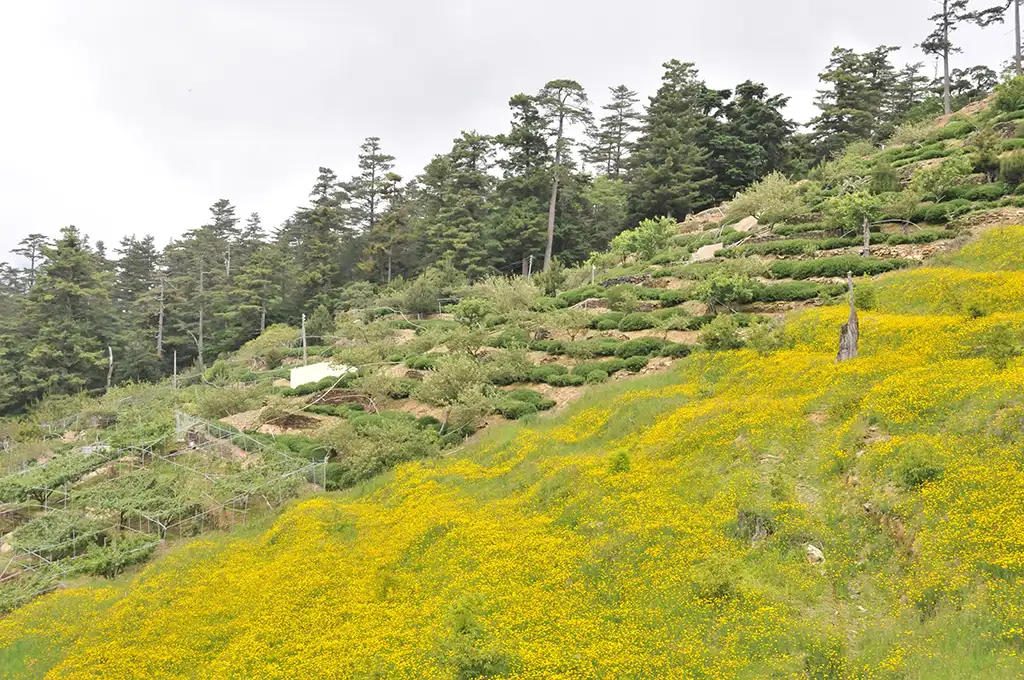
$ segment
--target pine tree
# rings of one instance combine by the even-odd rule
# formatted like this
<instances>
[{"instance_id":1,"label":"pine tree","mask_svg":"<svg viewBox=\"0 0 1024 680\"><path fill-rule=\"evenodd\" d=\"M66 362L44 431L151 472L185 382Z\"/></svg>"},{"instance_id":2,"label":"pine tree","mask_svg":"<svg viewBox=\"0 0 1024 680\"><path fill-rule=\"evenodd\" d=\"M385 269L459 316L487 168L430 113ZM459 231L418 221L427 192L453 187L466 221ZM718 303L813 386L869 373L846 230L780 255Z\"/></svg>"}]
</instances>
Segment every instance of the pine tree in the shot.
<instances>
[{"instance_id":1,"label":"pine tree","mask_svg":"<svg viewBox=\"0 0 1024 680\"><path fill-rule=\"evenodd\" d=\"M640 114L635 108L638 101L637 93L622 85L609 88L612 98L610 103L601 108L609 114L601 118L600 125L593 131L591 143L586 150L586 161L600 168L605 175L617 179L625 171L626 163L632 145L631 138L639 129Z\"/></svg>"},{"instance_id":2,"label":"pine tree","mask_svg":"<svg viewBox=\"0 0 1024 680\"><path fill-rule=\"evenodd\" d=\"M231 302L227 315L228 321L235 330L236 343L241 344L259 335L266 329L268 317L280 303L283 297L282 273L284 256L279 246L267 244L255 251L237 271L231 296Z\"/></svg>"},{"instance_id":3,"label":"pine tree","mask_svg":"<svg viewBox=\"0 0 1024 680\"><path fill-rule=\"evenodd\" d=\"M553 248L558 198L559 183L565 180L570 154L574 141L568 134L567 126L578 124L591 125L592 115L588 107L587 95L579 82L563 79L548 82L537 96L537 106L547 120L552 132L554 143L554 162L552 167L551 192L548 209L547 234L544 263L544 272L550 268L553 256Z\"/></svg>"},{"instance_id":4,"label":"pine tree","mask_svg":"<svg viewBox=\"0 0 1024 680\"><path fill-rule=\"evenodd\" d=\"M239 266L245 263L250 256L263 245L266 240L266 233L262 226L262 222L258 213L252 212L246 220L246 225L237 238L236 244L233 250L236 254L234 257Z\"/></svg>"},{"instance_id":5,"label":"pine tree","mask_svg":"<svg viewBox=\"0 0 1024 680\"><path fill-rule=\"evenodd\" d=\"M415 182L403 186L403 178L392 171L386 177L386 188L383 195L387 202L387 207L373 226L363 237L363 255L358 268L363 274L379 281L390 282L396 274L410 274L415 267L417 258L417 240L415 212L417 207Z\"/></svg>"},{"instance_id":6,"label":"pine tree","mask_svg":"<svg viewBox=\"0 0 1024 680\"><path fill-rule=\"evenodd\" d=\"M491 251L495 248L488 227L492 204L493 179L489 173L493 152L491 139L473 132L464 132L454 142L453 149L448 154L435 157L428 165L420 180L422 187L424 247L427 261L436 263L448 260L454 267L472 277L478 277L492 271Z\"/></svg>"},{"instance_id":7,"label":"pine tree","mask_svg":"<svg viewBox=\"0 0 1024 680\"><path fill-rule=\"evenodd\" d=\"M785 118L781 111L790 100L782 95L769 96L766 85L747 81L737 86L733 98L722 106L725 121L712 127L713 135L707 146L711 152L709 166L715 177L714 197L718 200L728 200L737 192L770 173L785 168L787 143L795 128L795 124Z\"/></svg>"},{"instance_id":8,"label":"pine tree","mask_svg":"<svg viewBox=\"0 0 1024 680\"><path fill-rule=\"evenodd\" d=\"M19 242L18 247L10 251L28 260L29 266L22 270L23 291L27 292L34 285L37 268L45 261L44 249L49 243L49 239L43 234L34 233L28 235Z\"/></svg>"},{"instance_id":9,"label":"pine tree","mask_svg":"<svg viewBox=\"0 0 1024 680\"><path fill-rule=\"evenodd\" d=\"M321 167L316 183L310 193L310 206L298 210L279 235L279 242L288 245L293 257L292 264L295 284L288 304L296 311L311 310L317 305L328 303L329 292L351 273L358 259L358 254L353 233L343 206L348 201L348 195L340 185L334 172L329 168Z\"/></svg>"},{"instance_id":10,"label":"pine tree","mask_svg":"<svg viewBox=\"0 0 1024 680\"><path fill-rule=\"evenodd\" d=\"M19 330L24 354L20 380L18 400L23 403L46 394L72 394L81 390L101 387L105 382L107 362L107 344L111 342L112 317L110 302L110 281L101 271L98 257L75 227L71 226L61 229L61 236L53 246L42 246L41 250L46 262L39 267L36 282L28 296L24 310L24 319Z\"/></svg>"},{"instance_id":11,"label":"pine tree","mask_svg":"<svg viewBox=\"0 0 1024 680\"><path fill-rule=\"evenodd\" d=\"M348 186L351 203L351 220L365 231L372 230L383 209L389 187L388 174L393 170L395 157L382 152L379 137L368 137L361 146L358 158L360 173L351 180Z\"/></svg>"},{"instance_id":12,"label":"pine tree","mask_svg":"<svg viewBox=\"0 0 1024 680\"><path fill-rule=\"evenodd\" d=\"M527 274L530 255L540 255L546 244L546 221L545 208L549 198L551 177L550 169L554 161L549 141L551 134L549 122L540 112L535 98L524 94L517 94L510 99L509 106L512 111L511 131L495 139L504 154L497 164L502 171L502 178L497 187L497 201L499 208L495 213L495 235L502 245L501 268L505 271L519 263L523 275Z\"/></svg>"},{"instance_id":13,"label":"pine tree","mask_svg":"<svg viewBox=\"0 0 1024 680\"><path fill-rule=\"evenodd\" d=\"M943 62L943 98L944 110L947 115L952 112L952 103L950 57L952 53L957 53L963 51L952 42L952 35L961 25L967 23L983 27L1003 22L1006 4L978 10L970 9L970 0L938 0L939 11L927 19L935 25L933 31L918 45L925 54L941 57Z\"/></svg>"},{"instance_id":14,"label":"pine tree","mask_svg":"<svg viewBox=\"0 0 1024 680\"><path fill-rule=\"evenodd\" d=\"M698 78L693 64L673 60L664 64L665 71L660 88L650 100L642 127L642 133L635 145L629 164L628 181L630 185L629 210L631 223L636 223L645 218L668 215L681 219L690 213L713 203L713 178L704 167L711 153L699 145L698 138L706 134L709 124L706 102L709 90Z\"/></svg>"}]
</instances>

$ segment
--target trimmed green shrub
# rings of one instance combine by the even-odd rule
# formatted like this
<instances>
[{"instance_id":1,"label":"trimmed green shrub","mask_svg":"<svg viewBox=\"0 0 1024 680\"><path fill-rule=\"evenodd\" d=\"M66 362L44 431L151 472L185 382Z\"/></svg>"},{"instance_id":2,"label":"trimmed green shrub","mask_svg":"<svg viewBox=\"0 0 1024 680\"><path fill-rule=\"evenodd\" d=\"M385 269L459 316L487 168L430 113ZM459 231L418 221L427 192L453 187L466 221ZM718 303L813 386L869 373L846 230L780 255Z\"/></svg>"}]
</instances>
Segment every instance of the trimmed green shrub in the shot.
<instances>
[{"instance_id":1,"label":"trimmed green shrub","mask_svg":"<svg viewBox=\"0 0 1024 680\"><path fill-rule=\"evenodd\" d=\"M530 403L513 399L507 399L501 401L496 408L497 412L509 420L517 420L524 417L538 413L536 406Z\"/></svg>"},{"instance_id":2,"label":"trimmed green shrub","mask_svg":"<svg viewBox=\"0 0 1024 680\"><path fill-rule=\"evenodd\" d=\"M561 355L566 353L567 343L561 340L547 339L545 340L534 340L529 342L528 347L531 351L539 351L554 355Z\"/></svg>"},{"instance_id":3,"label":"trimmed green shrub","mask_svg":"<svg viewBox=\"0 0 1024 680\"><path fill-rule=\"evenodd\" d=\"M773 278L782 278L805 279L813 277L842 277L851 272L855 275L875 275L911 266L913 262L909 260L892 259L884 260L854 256L844 256L832 258L823 258L812 260L789 260L773 262L770 267L770 273Z\"/></svg>"},{"instance_id":4,"label":"trimmed green shrub","mask_svg":"<svg viewBox=\"0 0 1024 680\"><path fill-rule=\"evenodd\" d=\"M431 357L418 355L406 358L404 363L408 368L415 370L433 370L436 366L436 360Z\"/></svg>"},{"instance_id":5,"label":"trimmed green shrub","mask_svg":"<svg viewBox=\"0 0 1024 680\"><path fill-rule=\"evenodd\" d=\"M659 352L659 355L663 357L676 358L684 358L688 356L692 353L692 348L690 345L683 343L668 343L663 346Z\"/></svg>"},{"instance_id":6,"label":"trimmed green shrub","mask_svg":"<svg viewBox=\"0 0 1024 680\"><path fill-rule=\"evenodd\" d=\"M552 311L569 307L569 303L564 299L557 297L539 297L530 306L531 311L544 312Z\"/></svg>"},{"instance_id":7,"label":"trimmed green shrub","mask_svg":"<svg viewBox=\"0 0 1024 680\"><path fill-rule=\"evenodd\" d=\"M912 232L907 234L895 233L887 235L885 242L890 245L915 244L920 244L929 243L943 239L951 239L957 237L957 232L950 230L921 230L923 231Z\"/></svg>"},{"instance_id":8,"label":"trimmed green shrub","mask_svg":"<svg viewBox=\"0 0 1024 680\"><path fill-rule=\"evenodd\" d=\"M996 183L977 185L965 185L952 188L948 193L949 197L953 199L963 199L971 201L985 201L996 200L1011 193L1013 185L1008 185L1002 181Z\"/></svg>"},{"instance_id":9,"label":"trimmed green shrub","mask_svg":"<svg viewBox=\"0 0 1024 680\"><path fill-rule=\"evenodd\" d=\"M627 315L622 312L611 311L594 317L591 322L591 328L598 330L616 330L618 327L618 323ZM601 326L605 326L603 329Z\"/></svg>"},{"instance_id":10,"label":"trimmed green shrub","mask_svg":"<svg viewBox=\"0 0 1024 680\"><path fill-rule=\"evenodd\" d=\"M555 376L568 374L568 368L559 364L543 364L535 366L530 370L529 379L532 382L549 383L549 380Z\"/></svg>"},{"instance_id":11,"label":"trimmed green shrub","mask_svg":"<svg viewBox=\"0 0 1024 680\"><path fill-rule=\"evenodd\" d=\"M602 357L609 356L613 356L617 347L620 343L614 339L606 338L591 338L593 339L582 340L571 343L566 347L566 354L571 357L579 359L584 359L597 356Z\"/></svg>"},{"instance_id":12,"label":"trimmed green shrub","mask_svg":"<svg viewBox=\"0 0 1024 680\"><path fill-rule=\"evenodd\" d=\"M649 362L648 356L638 356L636 357L632 357L624 360L624 369L633 372L638 372L646 367Z\"/></svg>"},{"instance_id":13,"label":"trimmed green shrub","mask_svg":"<svg viewBox=\"0 0 1024 680\"><path fill-rule=\"evenodd\" d=\"M660 294L658 299L664 307L672 307L677 306L688 300L688 296L684 292L677 290L663 290Z\"/></svg>"},{"instance_id":14,"label":"trimmed green shrub","mask_svg":"<svg viewBox=\"0 0 1024 680\"><path fill-rule=\"evenodd\" d=\"M648 313L634 313L626 316L621 320L618 327L620 331L627 332L644 330L652 328L655 324L653 318Z\"/></svg>"},{"instance_id":15,"label":"trimmed green shrub","mask_svg":"<svg viewBox=\"0 0 1024 680\"><path fill-rule=\"evenodd\" d=\"M625 359L638 356L650 356L657 353L661 348L665 346L666 342L662 340L654 338L637 338L619 344L615 351L615 357Z\"/></svg>"},{"instance_id":16,"label":"trimmed green shrub","mask_svg":"<svg viewBox=\"0 0 1024 680\"><path fill-rule=\"evenodd\" d=\"M585 378L586 384L596 384L604 382L608 380L610 376L605 370L597 369L586 374Z\"/></svg>"},{"instance_id":17,"label":"trimmed green shrub","mask_svg":"<svg viewBox=\"0 0 1024 680\"><path fill-rule=\"evenodd\" d=\"M927 137L927 141L933 142L966 137L975 129L974 125L969 121L965 120L953 120L943 127L933 132Z\"/></svg>"},{"instance_id":18,"label":"trimmed green shrub","mask_svg":"<svg viewBox=\"0 0 1024 680\"><path fill-rule=\"evenodd\" d=\"M551 376L546 380L547 384L558 387L579 386L585 384L585 379L583 376L572 374L557 374Z\"/></svg>"},{"instance_id":19,"label":"trimmed green shrub","mask_svg":"<svg viewBox=\"0 0 1024 680\"><path fill-rule=\"evenodd\" d=\"M561 300L568 306L572 306L590 298L604 298L607 290L597 284L562 292L557 295L557 299Z\"/></svg>"}]
</instances>

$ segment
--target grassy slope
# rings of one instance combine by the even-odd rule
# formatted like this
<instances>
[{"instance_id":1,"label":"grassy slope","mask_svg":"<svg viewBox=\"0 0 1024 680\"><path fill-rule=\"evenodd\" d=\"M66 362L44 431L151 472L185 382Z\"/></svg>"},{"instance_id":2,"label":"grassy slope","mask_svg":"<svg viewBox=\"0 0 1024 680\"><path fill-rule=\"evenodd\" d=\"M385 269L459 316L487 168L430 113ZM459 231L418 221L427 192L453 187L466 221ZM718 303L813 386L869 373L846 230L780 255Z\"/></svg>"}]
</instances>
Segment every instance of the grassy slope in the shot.
<instances>
[{"instance_id":1,"label":"grassy slope","mask_svg":"<svg viewBox=\"0 0 1024 680\"><path fill-rule=\"evenodd\" d=\"M974 356L998 323L1024 332L1020 279L1024 264L1024 227L993 231L942 267L891 274L874 283L879 310L862 314L862 357L837 366L832 362L844 309L823 307L790 321L792 348L764 356L748 351L690 357L673 375L596 387L566 418L498 428L480 445L437 463L409 464L357 491L299 502L261 536L223 542L197 541L170 554L123 587L67 590L41 599L0 622L0 668L10 677L69 678L257 677L420 678L516 677L521 678L847 678L1021 677L1024 593L1015 582L1024 565L1024 359L1014 359L1001 371L990 359ZM807 542L823 548L825 565L810 565L805 558ZM756 517L772 531L766 540L751 542Z\"/></svg>"}]
</instances>

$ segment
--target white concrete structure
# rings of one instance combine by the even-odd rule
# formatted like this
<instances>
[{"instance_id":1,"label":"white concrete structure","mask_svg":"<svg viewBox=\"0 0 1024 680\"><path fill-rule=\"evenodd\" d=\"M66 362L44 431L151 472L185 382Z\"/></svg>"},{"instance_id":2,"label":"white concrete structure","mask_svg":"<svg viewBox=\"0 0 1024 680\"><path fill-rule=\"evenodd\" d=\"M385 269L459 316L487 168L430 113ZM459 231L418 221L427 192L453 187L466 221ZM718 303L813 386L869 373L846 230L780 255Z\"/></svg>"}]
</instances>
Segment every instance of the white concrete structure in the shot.
<instances>
[{"instance_id":1,"label":"white concrete structure","mask_svg":"<svg viewBox=\"0 0 1024 680\"><path fill-rule=\"evenodd\" d=\"M290 376L290 387L294 389L302 385L318 382L328 377L340 377L352 373L358 372L358 368L342 364L334 364L327 362L323 362L306 366L302 366L291 369Z\"/></svg>"}]
</instances>

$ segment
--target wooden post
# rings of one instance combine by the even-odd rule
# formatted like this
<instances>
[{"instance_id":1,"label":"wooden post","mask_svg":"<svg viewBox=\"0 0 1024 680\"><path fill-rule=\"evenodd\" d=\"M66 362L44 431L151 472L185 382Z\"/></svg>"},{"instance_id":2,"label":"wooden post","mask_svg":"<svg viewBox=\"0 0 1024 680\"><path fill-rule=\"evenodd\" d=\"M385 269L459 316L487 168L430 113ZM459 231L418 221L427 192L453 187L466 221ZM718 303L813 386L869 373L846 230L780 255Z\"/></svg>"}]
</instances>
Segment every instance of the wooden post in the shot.
<instances>
[{"instance_id":1,"label":"wooden post","mask_svg":"<svg viewBox=\"0 0 1024 680\"><path fill-rule=\"evenodd\" d=\"M840 343L836 361L838 363L858 357L859 333L859 321L856 310L854 295L854 287L852 279L852 272L848 272L847 282L850 313L848 322L842 326L840 337Z\"/></svg>"},{"instance_id":2,"label":"wooden post","mask_svg":"<svg viewBox=\"0 0 1024 680\"><path fill-rule=\"evenodd\" d=\"M862 256L867 258L870 254L870 224L868 218L864 216L863 223L863 243Z\"/></svg>"},{"instance_id":3,"label":"wooden post","mask_svg":"<svg viewBox=\"0 0 1024 680\"><path fill-rule=\"evenodd\" d=\"M531 254L528 259L528 265L527 278L532 278L532 269L534 256Z\"/></svg>"},{"instance_id":4,"label":"wooden post","mask_svg":"<svg viewBox=\"0 0 1024 680\"><path fill-rule=\"evenodd\" d=\"M172 385L173 389L177 390L177 353L176 348L173 352L173 372Z\"/></svg>"},{"instance_id":5,"label":"wooden post","mask_svg":"<svg viewBox=\"0 0 1024 680\"><path fill-rule=\"evenodd\" d=\"M596 264L592 264L591 271L591 279L590 281L591 285L594 285L596 277Z\"/></svg>"}]
</instances>

